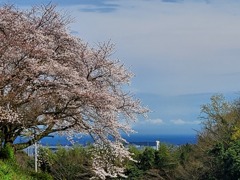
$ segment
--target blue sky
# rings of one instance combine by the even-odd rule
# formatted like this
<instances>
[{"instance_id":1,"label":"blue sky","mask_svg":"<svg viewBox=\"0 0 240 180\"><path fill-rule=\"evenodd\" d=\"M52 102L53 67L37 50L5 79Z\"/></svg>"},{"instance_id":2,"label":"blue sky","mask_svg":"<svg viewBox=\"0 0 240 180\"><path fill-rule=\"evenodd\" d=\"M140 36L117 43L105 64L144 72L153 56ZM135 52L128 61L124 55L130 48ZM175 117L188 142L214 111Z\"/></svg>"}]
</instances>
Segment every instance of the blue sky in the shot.
<instances>
[{"instance_id":1,"label":"blue sky","mask_svg":"<svg viewBox=\"0 0 240 180\"><path fill-rule=\"evenodd\" d=\"M209 102L209 98L215 93L223 93L230 99L237 97L240 89L239 76L240 78L240 22L240 2L236 0L110 0L51 0L58 5L59 10L66 12L73 17L75 22L70 25L71 33L81 38L92 45L109 40L116 44L116 50L112 57L118 59L128 67L135 75L128 90L132 91L138 98L142 99L142 103L147 106L152 110L148 120L138 120L132 127L140 133L177 134L184 134L195 133L194 129L200 130L200 121L198 118L200 114L200 106ZM0 3L14 3L21 8L25 8L34 4L45 3L49 3L49 0L0 0Z\"/></svg>"}]
</instances>

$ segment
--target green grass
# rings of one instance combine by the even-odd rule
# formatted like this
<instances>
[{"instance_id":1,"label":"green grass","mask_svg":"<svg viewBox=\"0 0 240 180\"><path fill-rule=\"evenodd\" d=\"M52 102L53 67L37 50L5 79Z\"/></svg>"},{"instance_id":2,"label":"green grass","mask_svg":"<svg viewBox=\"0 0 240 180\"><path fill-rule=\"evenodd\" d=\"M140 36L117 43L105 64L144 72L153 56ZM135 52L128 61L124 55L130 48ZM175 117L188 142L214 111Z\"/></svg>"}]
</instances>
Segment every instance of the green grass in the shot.
<instances>
[{"instance_id":1,"label":"green grass","mask_svg":"<svg viewBox=\"0 0 240 180\"><path fill-rule=\"evenodd\" d=\"M41 173L36 173L31 170L30 171L21 169L16 163L13 163L8 161L4 161L0 160L0 179L3 180L52 180L51 176L47 174Z\"/></svg>"},{"instance_id":2,"label":"green grass","mask_svg":"<svg viewBox=\"0 0 240 180\"><path fill-rule=\"evenodd\" d=\"M29 174L25 173L24 172L20 170L18 166L9 162L4 162L0 160L0 179L3 180L31 180L33 179Z\"/></svg>"}]
</instances>

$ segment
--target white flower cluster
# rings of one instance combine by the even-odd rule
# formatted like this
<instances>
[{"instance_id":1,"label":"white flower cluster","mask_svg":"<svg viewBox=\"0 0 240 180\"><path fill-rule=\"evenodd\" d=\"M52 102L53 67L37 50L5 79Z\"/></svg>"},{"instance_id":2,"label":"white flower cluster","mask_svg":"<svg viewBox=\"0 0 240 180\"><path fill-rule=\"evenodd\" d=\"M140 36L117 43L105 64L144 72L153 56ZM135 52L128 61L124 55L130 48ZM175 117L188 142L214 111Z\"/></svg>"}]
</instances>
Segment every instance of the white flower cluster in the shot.
<instances>
[{"instance_id":1,"label":"white flower cluster","mask_svg":"<svg viewBox=\"0 0 240 180\"><path fill-rule=\"evenodd\" d=\"M20 115L16 112L9 108L6 108L2 106L0 106L0 123L14 124L18 124L21 123L21 119L22 119Z\"/></svg>"},{"instance_id":2,"label":"white flower cluster","mask_svg":"<svg viewBox=\"0 0 240 180\"><path fill-rule=\"evenodd\" d=\"M124 147L122 143L116 142L110 142L112 143L108 143L108 145L104 144L105 145L99 145L99 144L95 146L96 148L95 154L93 156L93 170L98 178L105 180L107 176L108 177L118 177L118 176L126 178L126 175L124 175L124 166L123 164L124 160L128 159L132 160L130 152Z\"/></svg>"}]
</instances>

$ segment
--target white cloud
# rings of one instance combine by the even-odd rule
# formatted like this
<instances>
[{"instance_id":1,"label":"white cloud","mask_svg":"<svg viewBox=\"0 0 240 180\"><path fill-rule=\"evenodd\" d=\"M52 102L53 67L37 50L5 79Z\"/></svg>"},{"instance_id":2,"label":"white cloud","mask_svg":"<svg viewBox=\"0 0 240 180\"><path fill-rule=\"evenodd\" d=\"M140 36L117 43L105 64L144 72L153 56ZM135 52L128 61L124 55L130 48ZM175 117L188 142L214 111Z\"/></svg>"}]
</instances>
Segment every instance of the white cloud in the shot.
<instances>
[{"instance_id":1,"label":"white cloud","mask_svg":"<svg viewBox=\"0 0 240 180\"><path fill-rule=\"evenodd\" d=\"M156 125L164 124L168 124L183 125L192 125L190 124L194 125L194 124L196 125L201 123L201 121L196 121L198 120L192 121L188 121L180 119L178 119L170 120L170 123L168 123L165 121L159 118L155 119L150 119L146 121L142 121L142 123L146 124L145 123Z\"/></svg>"},{"instance_id":2,"label":"white cloud","mask_svg":"<svg viewBox=\"0 0 240 180\"><path fill-rule=\"evenodd\" d=\"M193 124L199 124L202 122L200 121L186 121L181 119L177 119L175 120L170 120L170 122L176 125L180 125Z\"/></svg>"},{"instance_id":3,"label":"white cloud","mask_svg":"<svg viewBox=\"0 0 240 180\"><path fill-rule=\"evenodd\" d=\"M149 123L157 125L164 124L164 121L161 119L151 119L147 121L149 122Z\"/></svg>"},{"instance_id":4,"label":"white cloud","mask_svg":"<svg viewBox=\"0 0 240 180\"><path fill-rule=\"evenodd\" d=\"M169 122L162 120L164 119L157 118L155 119L150 119L137 122L138 123L144 125L148 124L149 125L172 125L170 124L179 125L197 125L201 123L201 121L188 121L180 119L178 119L167 121Z\"/></svg>"},{"instance_id":5,"label":"white cloud","mask_svg":"<svg viewBox=\"0 0 240 180\"><path fill-rule=\"evenodd\" d=\"M163 119L158 118L154 119L150 119L138 121L136 123L143 125L148 125L146 124L151 125L161 125L166 123L162 120Z\"/></svg>"}]
</instances>

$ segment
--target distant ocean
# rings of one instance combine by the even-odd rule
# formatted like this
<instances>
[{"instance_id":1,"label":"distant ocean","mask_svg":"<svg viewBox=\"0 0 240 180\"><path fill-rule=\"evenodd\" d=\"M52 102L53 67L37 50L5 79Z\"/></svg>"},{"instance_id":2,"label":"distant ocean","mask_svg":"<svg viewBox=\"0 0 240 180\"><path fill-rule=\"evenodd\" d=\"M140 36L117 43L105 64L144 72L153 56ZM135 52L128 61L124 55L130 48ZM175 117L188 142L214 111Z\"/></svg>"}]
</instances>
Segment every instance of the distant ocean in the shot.
<instances>
[{"instance_id":1,"label":"distant ocean","mask_svg":"<svg viewBox=\"0 0 240 180\"><path fill-rule=\"evenodd\" d=\"M198 141L196 135L151 135L137 134L133 134L129 136L123 135L123 136L129 143L130 144L138 145L139 146L154 146L156 145L156 141L158 141L169 144L176 145L190 144L194 144ZM65 136L59 136L57 135L53 137L46 137L39 141L41 145L51 146L55 146L59 145L66 146L70 146L72 145ZM74 141L79 144L84 145L88 144L93 142L91 138L88 136L83 136L83 137L79 139L75 138ZM21 141L25 140L23 139L18 138L17 142Z\"/></svg>"},{"instance_id":2,"label":"distant ocean","mask_svg":"<svg viewBox=\"0 0 240 180\"><path fill-rule=\"evenodd\" d=\"M196 135L147 135L139 134L135 134L124 138L131 144L133 144L143 146L154 146L156 145L156 141L159 141L163 143L175 145L191 144L196 144L197 140L197 139Z\"/></svg>"}]
</instances>

